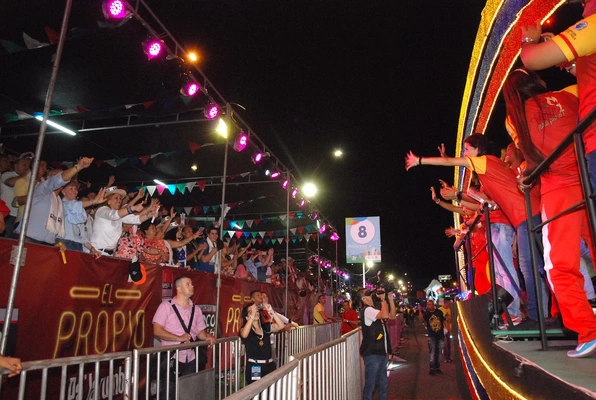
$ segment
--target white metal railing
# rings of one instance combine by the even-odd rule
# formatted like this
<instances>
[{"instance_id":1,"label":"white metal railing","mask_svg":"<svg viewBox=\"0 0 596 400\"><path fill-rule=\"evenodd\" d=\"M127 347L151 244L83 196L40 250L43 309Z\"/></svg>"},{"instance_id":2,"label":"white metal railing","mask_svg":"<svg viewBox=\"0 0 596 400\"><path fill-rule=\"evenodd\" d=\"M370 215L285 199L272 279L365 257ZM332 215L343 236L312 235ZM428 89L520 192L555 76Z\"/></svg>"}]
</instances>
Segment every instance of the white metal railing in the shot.
<instances>
[{"instance_id":1,"label":"white metal railing","mask_svg":"<svg viewBox=\"0 0 596 400\"><path fill-rule=\"evenodd\" d=\"M33 398L88 399L97 399L130 398L131 352L121 352L101 355L83 356L24 362L22 372L18 377L10 378L9 382L2 387L3 398L16 398L20 400ZM107 375L100 378L100 371ZM116 363L121 363L116 371ZM54 383L60 381L59 387ZM18 379L18 390L15 386Z\"/></svg>"},{"instance_id":2,"label":"white metal railing","mask_svg":"<svg viewBox=\"0 0 596 400\"><path fill-rule=\"evenodd\" d=\"M227 400L243 400L247 399L260 400L292 400L347 399L352 400L360 399L362 391L363 373L363 368L359 352L359 345L361 341L361 329L359 328L339 338L289 357L289 361L280 368L228 397ZM346 376L349 370L351 379Z\"/></svg>"},{"instance_id":3,"label":"white metal railing","mask_svg":"<svg viewBox=\"0 0 596 400\"><path fill-rule=\"evenodd\" d=\"M336 322L329 324L319 324L297 327L287 331L282 331L275 334L274 339L274 350L275 360L278 367L284 365L288 362L291 355L297 354L313 348L317 346L331 341L340 337L341 322Z\"/></svg>"},{"instance_id":4,"label":"white metal railing","mask_svg":"<svg viewBox=\"0 0 596 400\"><path fill-rule=\"evenodd\" d=\"M133 351L25 362L20 376L9 379L0 389L0 394L21 400L30 398L90 399L130 398L135 399L172 399L184 394L179 385L178 363L169 364L171 359L177 360L181 351L191 349L197 354L200 348L206 349L209 342L195 342L170 346L137 349ZM275 334L275 353L278 368L272 375L279 376L272 388L265 386L268 393L285 393L283 398L296 399L299 393L309 393L300 381L314 387L320 395L312 398L335 398L319 396L324 392L329 394L348 384L347 394L353 391L350 387L360 386L360 377L355 380L332 376L330 381L324 380L324 386L319 386L310 374L314 371L319 371L318 376L324 375L331 365L337 370L345 370L344 366L357 365L358 356L359 335L351 333L340 338L340 323L297 327ZM201 398L223 399L240 390L241 366L245 366L245 360L241 360L243 351L240 337L221 338L207 351L208 359L203 361L208 365L207 386L213 389L213 396L209 397L207 387L201 387ZM201 374L199 357L195 357L194 372ZM298 358L311 353L304 367L299 363ZM267 376L262 380L247 387L255 389L271 377ZM9 372L0 369L0 375ZM333 344L333 350L326 350Z\"/></svg>"},{"instance_id":5,"label":"white metal railing","mask_svg":"<svg viewBox=\"0 0 596 400\"><path fill-rule=\"evenodd\" d=\"M209 343L205 341L168 346L136 349L133 352L133 375L132 400L145 399L178 399L180 395L184 394L183 398L196 397L196 393L185 393L181 390L178 363L169 361L177 360L181 351L192 349L196 355L194 361L193 373L200 373L199 349L208 347ZM203 394L202 398L209 398L209 392L213 393L212 398L222 399L239 390L240 376L240 364L241 342L239 337L217 339L216 344L211 349L211 360L204 360L204 370L213 374L206 374L205 380L201 384ZM140 373L142 367L145 373Z\"/></svg>"}]
</instances>

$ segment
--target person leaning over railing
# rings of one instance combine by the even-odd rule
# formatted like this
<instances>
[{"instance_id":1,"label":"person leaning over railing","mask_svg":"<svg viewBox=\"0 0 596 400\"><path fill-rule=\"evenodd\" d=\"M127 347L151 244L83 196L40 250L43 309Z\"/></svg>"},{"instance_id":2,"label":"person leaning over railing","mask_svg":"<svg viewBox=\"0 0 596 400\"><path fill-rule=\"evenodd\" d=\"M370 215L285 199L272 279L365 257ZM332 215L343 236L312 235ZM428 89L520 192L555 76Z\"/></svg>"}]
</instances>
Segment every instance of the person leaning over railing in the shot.
<instances>
[{"instance_id":1,"label":"person leaning over railing","mask_svg":"<svg viewBox=\"0 0 596 400\"><path fill-rule=\"evenodd\" d=\"M507 167L503 161L496 157L488 154L489 143L484 135L476 133L466 138L464 142L464 157L457 158L445 157L419 157L410 151L406 158L406 169L424 165L451 166L462 166L476 172L481 183L483 192L498 205L498 210L492 211L490 215L491 221L491 232L494 245L504 262L509 274L496 270L497 275L501 275L503 284L499 283L505 289L514 296L514 300L508 308L511 314L514 324L521 322L519 306L519 297L513 287L512 282L519 288L519 281L513 265L512 243L516 231L518 236L519 259L520 269L527 284L528 302L528 313L531 319L537 320L537 296L533 289L534 282L524 196L519 190L515 172ZM538 190L531 190L532 216L535 225L540 223L539 205L540 201ZM495 264L498 269L500 264L497 257ZM498 213L502 210L502 218Z\"/></svg>"},{"instance_id":2,"label":"person leaning over railing","mask_svg":"<svg viewBox=\"0 0 596 400\"><path fill-rule=\"evenodd\" d=\"M508 196L512 194L501 189L504 181L510 181L514 191L518 191L515 176L503 175L507 170L502 161L492 155L488 155L488 141L483 135L475 134L467 138L464 143L464 158L438 157L419 157L410 152L406 158L406 170L416 166L427 165L450 166L465 166L478 174L483 186L485 197L493 199L500 206L490 213L492 238L494 247L501 257L505 265L501 265L499 259L495 256L495 273L497 282L514 297L514 301L509 305L508 309L514 323L521 323L520 298L515 291L514 286L520 287L516 271L514 266L512 249L515 231L510 221L501 208L509 201ZM462 194L458 192L457 201L463 201ZM523 205L523 196L519 193L521 200Z\"/></svg>"},{"instance_id":3,"label":"person leaning over railing","mask_svg":"<svg viewBox=\"0 0 596 400\"><path fill-rule=\"evenodd\" d=\"M586 357L596 352L596 318L589 303L584 290L584 279L580 272L580 242L582 238L593 248L586 208L577 208L546 224L542 229L545 255L545 267L551 287L557 299L559 308L566 327L578 333L578 347L567 353L569 357ZM529 168L527 174L544 160L563 140L576 125L578 108L577 90L575 86L556 92L549 92L538 75L522 68L513 71L506 80L503 89L507 113L518 137L520 146ZM570 145L540 178L541 186L541 202L542 216L546 220L584 200L574 148Z\"/></svg>"},{"instance_id":4,"label":"person leaning over railing","mask_svg":"<svg viewBox=\"0 0 596 400\"><path fill-rule=\"evenodd\" d=\"M245 379L246 385L260 379L275 370L276 365L273 359L271 340L270 335L283 329L285 325L278 315L268 303L250 303L243 308L242 313L244 324L240 331L240 335L245 348L246 359ZM267 322L263 322L260 315L260 310L265 310L275 323Z\"/></svg>"},{"instance_id":5,"label":"person leaning over railing","mask_svg":"<svg viewBox=\"0 0 596 400\"><path fill-rule=\"evenodd\" d=\"M385 324L387 319L392 319L396 318L396 312L395 303L392 299L388 300L385 292L364 289L360 289L356 295L356 299L359 303L363 337L360 349L360 354L363 358L365 366L365 384L363 389L362 400L371 400L376 383L378 382L378 400L387 400L388 383L387 376L387 354L391 352L391 345Z\"/></svg>"},{"instance_id":6,"label":"person leaning over railing","mask_svg":"<svg viewBox=\"0 0 596 400\"><path fill-rule=\"evenodd\" d=\"M533 70L540 70L574 60L576 64L576 73L579 90L579 118L584 119L596 106L596 0L585 0L583 14L584 18L551 40L541 42L542 29L538 21L536 26L521 28L521 58L526 68ZM596 124L592 124L584 133L583 137L591 184L593 191L596 187Z\"/></svg>"}]
</instances>

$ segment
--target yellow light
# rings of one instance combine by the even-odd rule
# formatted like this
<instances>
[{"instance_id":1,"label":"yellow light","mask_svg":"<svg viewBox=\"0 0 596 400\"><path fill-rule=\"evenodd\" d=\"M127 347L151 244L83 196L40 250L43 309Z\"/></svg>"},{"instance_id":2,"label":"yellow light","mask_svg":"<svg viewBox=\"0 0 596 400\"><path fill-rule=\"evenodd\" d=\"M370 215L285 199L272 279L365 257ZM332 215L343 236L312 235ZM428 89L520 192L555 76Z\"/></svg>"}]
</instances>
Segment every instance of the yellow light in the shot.
<instances>
[{"instance_id":1,"label":"yellow light","mask_svg":"<svg viewBox=\"0 0 596 400\"><path fill-rule=\"evenodd\" d=\"M305 183L302 189L302 192L306 198L312 198L317 194L318 190L318 189L315 184L311 182L306 182L308 183Z\"/></svg>"},{"instance_id":2,"label":"yellow light","mask_svg":"<svg viewBox=\"0 0 596 400\"><path fill-rule=\"evenodd\" d=\"M399 280L398 283L399 285L403 285L403 281L401 280Z\"/></svg>"},{"instance_id":3,"label":"yellow light","mask_svg":"<svg viewBox=\"0 0 596 400\"><path fill-rule=\"evenodd\" d=\"M374 266L374 262L370 261L369 260L366 264L367 268L372 268Z\"/></svg>"},{"instance_id":4,"label":"yellow light","mask_svg":"<svg viewBox=\"0 0 596 400\"><path fill-rule=\"evenodd\" d=\"M198 60L198 56L197 53L193 52L189 52L191 53L188 53L188 57L189 61L194 62L196 62Z\"/></svg>"},{"instance_id":5,"label":"yellow light","mask_svg":"<svg viewBox=\"0 0 596 400\"><path fill-rule=\"evenodd\" d=\"M191 167L192 170L195 171L198 169L197 165L195 164L194 163Z\"/></svg>"},{"instance_id":6,"label":"yellow light","mask_svg":"<svg viewBox=\"0 0 596 400\"><path fill-rule=\"evenodd\" d=\"M342 150L338 149L336 150L335 150L333 154L337 158L341 157L343 154Z\"/></svg>"},{"instance_id":7,"label":"yellow light","mask_svg":"<svg viewBox=\"0 0 596 400\"><path fill-rule=\"evenodd\" d=\"M394 277L391 273L388 277L388 280L391 281L395 278Z\"/></svg>"},{"instance_id":8,"label":"yellow light","mask_svg":"<svg viewBox=\"0 0 596 400\"><path fill-rule=\"evenodd\" d=\"M225 138L227 138L228 133L228 129L227 125L223 119L224 118L220 118L217 125L216 132L220 135Z\"/></svg>"}]
</instances>

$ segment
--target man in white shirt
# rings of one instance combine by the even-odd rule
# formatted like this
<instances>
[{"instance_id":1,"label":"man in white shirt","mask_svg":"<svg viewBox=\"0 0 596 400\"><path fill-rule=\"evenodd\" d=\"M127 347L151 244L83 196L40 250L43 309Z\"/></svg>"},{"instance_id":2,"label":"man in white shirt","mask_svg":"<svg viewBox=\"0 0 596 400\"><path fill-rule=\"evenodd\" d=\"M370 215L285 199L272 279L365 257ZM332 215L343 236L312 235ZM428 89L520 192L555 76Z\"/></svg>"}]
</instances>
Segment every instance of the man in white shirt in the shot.
<instances>
[{"instance_id":1,"label":"man in white shirt","mask_svg":"<svg viewBox=\"0 0 596 400\"><path fill-rule=\"evenodd\" d=\"M155 213L159 206L159 201L153 198L150 206L144 208L142 203L121 208L121 204L122 198L126 196L126 192L116 187L110 187L105 190L104 196L107 200L107 205L96 210L91 241L85 245L91 252L95 253L94 249L99 251L104 255L112 255L116 249L118 241L122 233L122 224L127 224L138 225L149 219Z\"/></svg>"}]
</instances>

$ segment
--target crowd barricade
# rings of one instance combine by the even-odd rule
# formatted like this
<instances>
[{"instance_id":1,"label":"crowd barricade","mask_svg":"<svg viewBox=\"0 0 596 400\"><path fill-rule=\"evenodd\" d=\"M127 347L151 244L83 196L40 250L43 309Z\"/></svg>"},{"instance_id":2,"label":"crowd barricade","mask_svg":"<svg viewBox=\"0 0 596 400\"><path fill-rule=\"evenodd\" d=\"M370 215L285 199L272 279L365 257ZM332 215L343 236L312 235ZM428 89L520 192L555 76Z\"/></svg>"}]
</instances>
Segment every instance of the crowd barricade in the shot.
<instances>
[{"instance_id":1,"label":"crowd barricade","mask_svg":"<svg viewBox=\"0 0 596 400\"><path fill-rule=\"evenodd\" d=\"M274 337L274 354L276 363L278 367L284 365L288 362L291 355L297 354L340 337L341 322L335 322L330 324L321 324L302 326L285 331L277 332Z\"/></svg>"},{"instance_id":2,"label":"crowd barricade","mask_svg":"<svg viewBox=\"0 0 596 400\"><path fill-rule=\"evenodd\" d=\"M210 399L222 399L239 390L240 386L241 366L240 358L241 354L241 341L239 337L217 339L215 346L209 347L209 343L205 341L188 343L177 345L137 349L133 351L133 365L132 370L133 384L131 389L133 400L142 399L195 399L200 392L201 398ZM189 349L195 353L194 361L191 365L192 370L188 375L180 376L179 365L175 360L185 360L186 355L179 354Z\"/></svg>"},{"instance_id":3,"label":"crowd barricade","mask_svg":"<svg viewBox=\"0 0 596 400\"><path fill-rule=\"evenodd\" d=\"M364 369L359 352L362 333L359 328L341 337L294 355L290 355L287 363L258 381L247 386L227 398L231 400L244 400L248 399L261 400L297 400L342 399L355 400L361 398Z\"/></svg>"},{"instance_id":4,"label":"crowd barricade","mask_svg":"<svg viewBox=\"0 0 596 400\"><path fill-rule=\"evenodd\" d=\"M2 388L3 398L10 398L20 400L34 398L44 399L48 398L73 399L103 399L130 398L132 354L131 352L119 352L100 355L83 356L24 362L22 371L19 376L11 378Z\"/></svg>"},{"instance_id":5,"label":"crowd barricade","mask_svg":"<svg viewBox=\"0 0 596 400\"><path fill-rule=\"evenodd\" d=\"M197 390L204 399L223 399L240 390L242 376L241 367L245 365L240 337L218 339L213 347L207 341L137 349L133 351L25 362L20 376L11 379L1 392L11 398L26 399L30 398L93 399L131 398L135 400L142 399L175 399L196 398ZM358 398L346 396L337 397L335 393L360 393L361 374L346 381L345 370L353 371L360 361L358 350L360 341L359 330L340 338L340 322L329 324L304 326L277 333L274 337L276 361L279 369L275 371L276 380L273 388L265 387L267 393L285 393L285 397L275 398L295 398L299 394L303 399L330 398ZM193 373L178 377L178 363L168 361L179 359L180 353L188 349L199 355L194 357ZM266 379L248 386L251 390L262 386Z\"/></svg>"}]
</instances>

